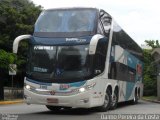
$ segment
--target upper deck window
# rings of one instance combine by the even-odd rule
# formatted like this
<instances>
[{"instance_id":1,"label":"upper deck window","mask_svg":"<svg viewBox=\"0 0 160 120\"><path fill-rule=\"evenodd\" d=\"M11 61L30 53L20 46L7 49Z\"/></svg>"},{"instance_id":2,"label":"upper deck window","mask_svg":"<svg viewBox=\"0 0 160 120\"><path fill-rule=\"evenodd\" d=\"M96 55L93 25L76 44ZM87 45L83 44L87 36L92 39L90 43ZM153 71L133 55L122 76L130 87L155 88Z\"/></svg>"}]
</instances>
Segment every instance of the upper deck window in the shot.
<instances>
[{"instance_id":1,"label":"upper deck window","mask_svg":"<svg viewBox=\"0 0 160 120\"><path fill-rule=\"evenodd\" d=\"M42 32L48 33L46 32L59 33L64 33L81 32L89 32L94 31L95 25L96 14L97 15L96 9L56 9L54 10L49 10L43 11L36 22L35 27L35 31L33 32Z\"/></svg>"}]
</instances>

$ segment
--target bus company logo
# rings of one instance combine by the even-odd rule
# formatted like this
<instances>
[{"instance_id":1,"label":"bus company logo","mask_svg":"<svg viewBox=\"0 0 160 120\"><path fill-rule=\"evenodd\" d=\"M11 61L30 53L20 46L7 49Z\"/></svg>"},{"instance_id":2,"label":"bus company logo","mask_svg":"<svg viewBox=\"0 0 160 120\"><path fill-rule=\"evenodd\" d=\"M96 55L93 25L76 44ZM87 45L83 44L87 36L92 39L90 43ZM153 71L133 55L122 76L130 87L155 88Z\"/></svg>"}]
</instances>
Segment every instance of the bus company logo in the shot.
<instances>
[{"instance_id":1,"label":"bus company logo","mask_svg":"<svg viewBox=\"0 0 160 120\"><path fill-rule=\"evenodd\" d=\"M55 95L55 91L50 91L50 93L51 95Z\"/></svg>"},{"instance_id":2,"label":"bus company logo","mask_svg":"<svg viewBox=\"0 0 160 120\"><path fill-rule=\"evenodd\" d=\"M86 42L86 39L73 38L66 38L66 42Z\"/></svg>"},{"instance_id":3,"label":"bus company logo","mask_svg":"<svg viewBox=\"0 0 160 120\"><path fill-rule=\"evenodd\" d=\"M65 90L71 87L70 86L69 84L61 84L60 86L60 90Z\"/></svg>"}]
</instances>

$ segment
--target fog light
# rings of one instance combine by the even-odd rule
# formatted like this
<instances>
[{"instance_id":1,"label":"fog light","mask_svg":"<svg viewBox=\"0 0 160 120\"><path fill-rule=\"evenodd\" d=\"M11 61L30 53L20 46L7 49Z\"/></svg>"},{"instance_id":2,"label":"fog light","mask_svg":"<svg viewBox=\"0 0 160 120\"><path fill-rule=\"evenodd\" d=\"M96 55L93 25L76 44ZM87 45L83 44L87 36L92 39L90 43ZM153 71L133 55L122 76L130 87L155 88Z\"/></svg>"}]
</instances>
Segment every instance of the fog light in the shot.
<instances>
[{"instance_id":1,"label":"fog light","mask_svg":"<svg viewBox=\"0 0 160 120\"><path fill-rule=\"evenodd\" d=\"M81 99L80 102L87 103L89 102L89 99L87 98L85 99Z\"/></svg>"},{"instance_id":2,"label":"fog light","mask_svg":"<svg viewBox=\"0 0 160 120\"><path fill-rule=\"evenodd\" d=\"M85 103L89 102L89 99L85 99L84 102Z\"/></svg>"}]
</instances>

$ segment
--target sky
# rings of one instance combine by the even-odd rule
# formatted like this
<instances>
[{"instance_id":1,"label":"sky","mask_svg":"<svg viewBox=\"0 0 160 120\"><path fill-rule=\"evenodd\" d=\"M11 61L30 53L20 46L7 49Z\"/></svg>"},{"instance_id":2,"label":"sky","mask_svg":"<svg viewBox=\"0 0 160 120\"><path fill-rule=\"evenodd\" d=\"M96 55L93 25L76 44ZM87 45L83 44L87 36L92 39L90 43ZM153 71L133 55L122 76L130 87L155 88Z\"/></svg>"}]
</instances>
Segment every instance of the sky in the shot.
<instances>
[{"instance_id":1,"label":"sky","mask_svg":"<svg viewBox=\"0 0 160 120\"><path fill-rule=\"evenodd\" d=\"M134 39L139 45L144 44L144 41L147 40L160 40L160 0L32 0L36 5L40 5L45 9L51 8L70 7L94 7L103 9L111 15L122 28L123 29L128 33L130 37Z\"/></svg>"}]
</instances>

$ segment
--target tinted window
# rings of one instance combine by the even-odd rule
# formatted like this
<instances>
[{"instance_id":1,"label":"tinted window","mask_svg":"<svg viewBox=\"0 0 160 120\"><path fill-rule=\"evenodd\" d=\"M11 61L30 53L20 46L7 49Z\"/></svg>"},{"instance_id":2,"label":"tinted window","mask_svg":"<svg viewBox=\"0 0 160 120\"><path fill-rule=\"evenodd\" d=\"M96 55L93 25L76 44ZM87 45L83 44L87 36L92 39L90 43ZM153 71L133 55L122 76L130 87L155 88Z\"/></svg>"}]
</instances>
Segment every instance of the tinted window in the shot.
<instances>
[{"instance_id":1,"label":"tinted window","mask_svg":"<svg viewBox=\"0 0 160 120\"><path fill-rule=\"evenodd\" d=\"M106 57L108 45L108 40L107 42L106 38L102 38L104 39L100 39L97 45L97 47L94 60L94 66L95 72L98 72L99 74L103 72L105 67Z\"/></svg>"},{"instance_id":2,"label":"tinted window","mask_svg":"<svg viewBox=\"0 0 160 120\"><path fill-rule=\"evenodd\" d=\"M82 81L87 79L91 77L91 69L89 53L88 49L88 45L65 46L43 46L35 45L30 48L30 53L28 65L27 76L32 79L48 82L52 82L63 83L71 82Z\"/></svg>"},{"instance_id":3,"label":"tinted window","mask_svg":"<svg viewBox=\"0 0 160 120\"><path fill-rule=\"evenodd\" d=\"M135 82L136 78L136 66L135 64L138 59L140 59L142 62L142 51L140 47L120 28L121 27L116 24L114 24L114 27L112 39L112 46L110 60L109 76L109 78L114 79L123 80L133 82ZM119 61L115 61L115 57L119 56L117 55L121 55L118 58ZM118 47L123 49L117 49L116 54L115 51L115 47ZM122 62L120 59L120 58L124 60ZM128 57L129 55L127 54L130 54L130 57ZM119 50L121 51L118 51ZM117 60L117 57L116 59Z\"/></svg>"},{"instance_id":4,"label":"tinted window","mask_svg":"<svg viewBox=\"0 0 160 120\"><path fill-rule=\"evenodd\" d=\"M82 32L88 31L92 31L94 30L96 15L96 11L95 9L89 10L91 9L68 9L70 10L67 9L63 10L49 10L42 12L35 25L35 32L77 32L84 31Z\"/></svg>"},{"instance_id":5,"label":"tinted window","mask_svg":"<svg viewBox=\"0 0 160 120\"><path fill-rule=\"evenodd\" d=\"M112 22L111 16L107 13L105 11L101 10L100 13L101 22L102 22L105 32L105 33L109 33L111 26L111 20Z\"/></svg>"},{"instance_id":6,"label":"tinted window","mask_svg":"<svg viewBox=\"0 0 160 120\"><path fill-rule=\"evenodd\" d=\"M142 55L142 49L138 46L136 42L132 40L133 39L124 32L126 31L124 31L117 25L115 25L114 28L113 34L112 45L119 45L123 48L125 49L133 55L142 61L143 61L142 58L143 60Z\"/></svg>"}]
</instances>

